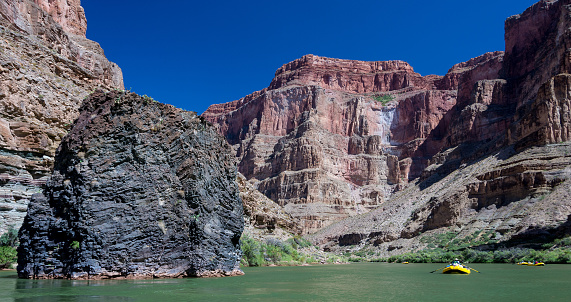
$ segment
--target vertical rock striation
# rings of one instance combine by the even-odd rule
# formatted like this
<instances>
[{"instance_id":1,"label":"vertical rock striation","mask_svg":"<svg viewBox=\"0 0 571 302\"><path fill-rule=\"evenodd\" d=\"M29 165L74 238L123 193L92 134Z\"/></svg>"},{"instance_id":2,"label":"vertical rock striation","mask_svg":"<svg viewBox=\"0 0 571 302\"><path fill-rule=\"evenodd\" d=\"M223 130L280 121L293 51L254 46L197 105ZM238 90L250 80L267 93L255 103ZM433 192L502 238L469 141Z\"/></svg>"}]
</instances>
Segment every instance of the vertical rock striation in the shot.
<instances>
[{"instance_id":1,"label":"vertical rock striation","mask_svg":"<svg viewBox=\"0 0 571 302\"><path fill-rule=\"evenodd\" d=\"M103 51L99 45L85 38L86 24L85 14L79 0L8 0L0 2L0 74L0 222L0 233L4 232L9 225L19 227L23 220L30 197L34 193L39 192L52 170L55 151L77 115L81 100L98 87L108 90L123 88L122 74L119 67L105 58Z\"/></svg>"},{"instance_id":2,"label":"vertical rock striation","mask_svg":"<svg viewBox=\"0 0 571 302\"><path fill-rule=\"evenodd\" d=\"M97 91L86 100L80 110L81 114L58 149L53 173L43 194L33 195L20 235L18 275L23 278L70 278L74 279L180 277L187 276L225 276L242 274L238 267L240 258L239 239L243 229L243 209L236 181L235 160L226 141L193 112L188 112L129 93Z\"/></svg>"}]
</instances>

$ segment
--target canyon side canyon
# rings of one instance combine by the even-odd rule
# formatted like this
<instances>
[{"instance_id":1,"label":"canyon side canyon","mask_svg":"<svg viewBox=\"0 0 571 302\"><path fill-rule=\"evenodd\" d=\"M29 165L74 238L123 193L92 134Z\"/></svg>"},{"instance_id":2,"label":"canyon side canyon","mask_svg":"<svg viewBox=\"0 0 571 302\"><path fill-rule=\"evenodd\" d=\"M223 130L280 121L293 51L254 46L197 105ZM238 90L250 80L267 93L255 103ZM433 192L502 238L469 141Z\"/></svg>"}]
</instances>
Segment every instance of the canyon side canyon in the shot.
<instances>
[{"instance_id":1,"label":"canyon side canyon","mask_svg":"<svg viewBox=\"0 0 571 302\"><path fill-rule=\"evenodd\" d=\"M374 247L387 255L425 248L422 237L449 232L460 238L488 233L490 242L512 244L538 238L568 234L571 200L569 195L571 154L570 136L571 0L539 1L521 14L508 18L505 23L505 51L491 52L453 66L445 76L420 76L404 61L365 62L335 59L309 55L284 65L277 70L269 87L229 103L212 105L202 116L214 124L232 146L239 161L238 168L253 186L301 221L302 232L325 249L337 251Z\"/></svg>"}]
</instances>

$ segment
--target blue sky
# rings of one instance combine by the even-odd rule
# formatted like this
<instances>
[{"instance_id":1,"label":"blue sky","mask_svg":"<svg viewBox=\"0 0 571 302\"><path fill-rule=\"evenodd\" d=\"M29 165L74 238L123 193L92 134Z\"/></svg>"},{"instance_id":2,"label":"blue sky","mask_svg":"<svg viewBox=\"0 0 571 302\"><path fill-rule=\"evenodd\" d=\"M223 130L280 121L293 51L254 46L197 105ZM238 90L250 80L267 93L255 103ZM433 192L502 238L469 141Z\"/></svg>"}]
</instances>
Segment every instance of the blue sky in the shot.
<instances>
[{"instance_id":1,"label":"blue sky","mask_svg":"<svg viewBox=\"0 0 571 302\"><path fill-rule=\"evenodd\" d=\"M108 59L122 67L126 88L138 93L148 95L161 102L201 113L211 104L229 102L268 86L277 68L306 54L365 61L400 60L408 61L418 73L443 75L451 66L489 51L504 50L504 22L507 17L521 13L537 0L486 0L470 1L452 0L430 1L423 0L389 1L336 0L320 1L231 1L81 0L88 22L87 37L101 44Z\"/></svg>"}]
</instances>

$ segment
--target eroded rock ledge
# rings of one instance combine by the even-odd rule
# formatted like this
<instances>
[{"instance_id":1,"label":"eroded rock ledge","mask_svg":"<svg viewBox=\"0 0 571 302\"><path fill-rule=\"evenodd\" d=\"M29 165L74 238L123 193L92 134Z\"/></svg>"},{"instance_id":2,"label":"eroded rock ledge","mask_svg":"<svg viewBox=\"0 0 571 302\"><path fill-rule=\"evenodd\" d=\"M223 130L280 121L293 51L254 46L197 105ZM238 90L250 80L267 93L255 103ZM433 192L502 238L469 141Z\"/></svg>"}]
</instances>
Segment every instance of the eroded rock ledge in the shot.
<instances>
[{"instance_id":1,"label":"eroded rock ledge","mask_svg":"<svg viewBox=\"0 0 571 302\"><path fill-rule=\"evenodd\" d=\"M237 187L235 162L226 141L194 113L181 110L132 93L96 91L85 101L71 131L62 141L56 155L54 171L43 193L33 195L20 235L18 275L22 278L64 278L79 279L231 276L242 274L238 267L240 258L239 239L243 229L243 208Z\"/></svg>"}]
</instances>

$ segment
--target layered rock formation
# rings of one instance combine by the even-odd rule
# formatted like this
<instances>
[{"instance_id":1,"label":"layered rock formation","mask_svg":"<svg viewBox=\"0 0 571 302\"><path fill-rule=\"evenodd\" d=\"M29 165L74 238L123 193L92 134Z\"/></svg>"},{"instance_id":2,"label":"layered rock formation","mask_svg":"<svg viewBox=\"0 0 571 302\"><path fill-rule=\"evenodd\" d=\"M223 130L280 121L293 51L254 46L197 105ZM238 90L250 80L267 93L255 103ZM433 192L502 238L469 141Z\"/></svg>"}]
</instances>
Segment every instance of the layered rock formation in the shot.
<instances>
[{"instance_id":1,"label":"layered rock formation","mask_svg":"<svg viewBox=\"0 0 571 302\"><path fill-rule=\"evenodd\" d=\"M58 149L53 173L43 194L33 195L20 235L18 275L23 278L70 278L75 279L172 277L193 276L224 276L242 274L238 267L240 258L239 239L243 229L243 209L237 185L235 160L226 141L193 112L188 112L130 93L97 91L84 102L80 115Z\"/></svg>"},{"instance_id":2,"label":"layered rock formation","mask_svg":"<svg viewBox=\"0 0 571 302\"><path fill-rule=\"evenodd\" d=\"M309 55L281 67L268 88L227 104L212 105L202 116L218 126L220 131L234 147L239 159L239 171L254 183L261 192L285 208L287 212L300 219L304 233L313 232L337 220L368 211L380 205L396 190L406 185L408 181L420 175L431 156L440 150L447 126L453 119L447 114L455 105L458 85L469 85L478 80L492 78L497 75L503 53L497 51L453 67L445 77L433 76L423 77L413 71L410 65L401 61L367 62L332 59ZM433 144L424 143L429 138Z\"/></svg>"},{"instance_id":3,"label":"layered rock formation","mask_svg":"<svg viewBox=\"0 0 571 302\"><path fill-rule=\"evenodd\" d=\"M370 244L390 254L423 247L419 234L453 231L461 237L470 235L483 228L501 242L525 238L530 234L556 234L568 221L569 197L564 188L568 187L570 102L570 0L544 0L506 21L506 52L492 52L453 66L445 76L419 76L408 64L399 61L379 62L362 62L323 58L310 55L285 65L277 71L274 79L268 88L231 103L211 106L202 116L217 125L233 146L240 161L239 169L264 194L285 207L286 211L302 219L304 232L309 233L327 227L312 237L316 242L333 249L348 245ZM333 221L371 210L375 211L326 227ZM533 210L539 205L548 211Z\"/></svg>"},{"instance_id":4,"label":"layered rock formation","mask_svg":"<svg viewBox=\"0 0 571 302\"><path fill-rule=\"evenodd\" d=\"M424 146L441 146L441 151L433 157L419 179L382 206L363 216L348 220L321 231L313 237L315 241L332 250L373 246L385 255L424 248L427 242L420 239L447 232L453 233L462 240L481 237L482 231L491 236L487 239L496 246L510 246L562 237L570 234L571 200L569 189L571 185L570 103L571 97L570 67L571 0L538 2L520 15L509 18L506 22L506 52L502 59L486 77L497 73L498 79L479 79L466 72L462 78L471 77L471 92L465 94L462 80L459 81L457 105L447 113L452 116L439 143L437 139L426 139Z\"/></svg>"},{"instance_id":5,"label":"layered rock formation","mask_svg":"<svg viewBox=\"0 0 571 302\"><path fill-rule=\"evenodd\" d=\"M284 211L284 209L280 206L254 188L246 179L244 176L238 173L237 183L239 187L240 197L243 203L245 222L246 226L250 228L249 232L258 234L261 236L272 236L276 231L284 234L299 235L301 230L299 221Z\"/></svg>"},{"instance_id":6,"label":"layered rock formation","mask_svg":"<svg viewBox=\"0 0 571 302\"><path fill-rule=\"evenodd\" d=\"M4 232L8 226L13 225L17 228L23 220L29 200L31 195L40 191L52 169L55 151L73 121L78 115L78 109L83 98L99 86L105 89L123 89L122 72L117 65L108 61L99 45L85 38L86 20L79 0L8 0L0 2L0 99L0 222L0 233Z\"/></svg>"},{"instance_id":7,"label":"layered rock formation","mask_svg":"<svg viewBox=\"0 0 571 302\"><path fill-rule=\"evenodd\" d=\"M539 147L533 147L518 153L511 147L507 147L454 170L447 174L435 173L430 177L397 193L387 202L380 207L364 215L351 218L335 224L312 235L312 240L327 250L336 251L373 247L385 256L426 248L426 243L421 239L432 237L436 234L453 233L459 238L476 238L477 234L491 234L492 242L503 242L507 246L540 240L546 236L562 236L561 227L569 223L568 218L571 213L570 193L571 161L571 144L565 143ZM436 164L428 166L428 170L436 170L443 166Z\"/></svg>"}]
</instances>

